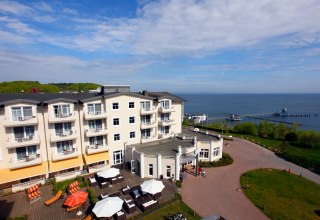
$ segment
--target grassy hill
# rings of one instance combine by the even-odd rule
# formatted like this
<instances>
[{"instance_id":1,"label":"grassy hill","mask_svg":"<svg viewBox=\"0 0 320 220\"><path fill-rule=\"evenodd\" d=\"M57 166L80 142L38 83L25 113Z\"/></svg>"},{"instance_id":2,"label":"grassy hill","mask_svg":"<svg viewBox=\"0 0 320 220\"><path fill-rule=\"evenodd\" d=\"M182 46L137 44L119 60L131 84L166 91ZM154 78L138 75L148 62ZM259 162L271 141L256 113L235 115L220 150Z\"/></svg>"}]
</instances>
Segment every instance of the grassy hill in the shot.
<instances>
[{"instance_id":1,"label":"grassy hill","mask_svg":"<svg viewBox=\"0 0 320 220\"><path fill-rule=\"evenodd\" d=\"M0 85L0 93L31 93L35 92L52 93L56 93L62 91L71 91L86 92L90 90L96 89L102 85L91 83L58 83L42 84L37 81L13 81L11 82L1 82Z\"/></svg>"}]
</instances>

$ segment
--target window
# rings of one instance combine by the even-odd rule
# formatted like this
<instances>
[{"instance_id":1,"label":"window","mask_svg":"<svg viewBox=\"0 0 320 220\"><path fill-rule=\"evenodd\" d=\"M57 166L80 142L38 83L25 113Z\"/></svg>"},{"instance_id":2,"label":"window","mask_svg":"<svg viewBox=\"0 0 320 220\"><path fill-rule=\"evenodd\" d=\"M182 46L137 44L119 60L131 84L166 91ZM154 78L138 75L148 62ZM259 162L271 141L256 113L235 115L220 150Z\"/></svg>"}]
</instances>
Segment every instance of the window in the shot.
<instances>
[{"instance_id":1,"label":"window","mask_svg":"<svg viewBox=\"0 0 320 220\"><path fill-rule=\"evenodd\" d=\"M129 124L134 124L135 122L135 117L129 117Z\"/></svg>"},{"instance_id":2,"label":"window","mask_svg":"<svg viewBox=\"0 0 320 220\"><path fill-rule=\"evenodd\" d=\"M130 132L130 139L134 139L135 137L135 132Z\"/></svg>"},{"instance_id":3,"label":"window","mask_svg":"<svg viewBox=\"0 0 320 220\"><path fill-rule=\"evenodd\" d=\"M160 102L160 106L165 109L169 109L170 107L170 101L168 100L163 100Z\"/></svg>"},{"instance_id":4,"label":"window","mask_svg":"<svg viewBox=\"0 0 320 220\"><path fill-rule=\"evenodd\" d=\"M118 150L120 151L114 151L113 154L114 165L121 164L123 162L122 157L122 150Z\"/></svg>"},{"instance_id":5,"label":"window","mask_svg":"<svg viewBox=\"0 0 320 220\"><path fill-rule=\"evenodd\" d=\"M134 107L134 102L129 102L129 109L133 109Z\"/></svg>"},{"instance_id":6,"label":"window","mask_svg":"<svg viewBox=\"0 0 320 220\"><path fill-rule=\"evenodd\" d=\"M15 127L13 128L15 140L18 141L23 141L24 138L32 139L34 135L34 126L28 126L24 127Z\"/></svg>"},{"instance_id":7,"label":"window","mask_svg":"<svg viewBox=\"0 0 320 220\"><path fill-rule=\"evenodd\" d=\"M120 141L120 134L114 134L114 141Z\"/></svg>"},{"instance_id":8,"label":"window","mask_svg":"<svg viewBox=\"0 0 320 220\"><path fill-rule=\"evenodd\" d=\"M141 109L148 111L149 111L151 106L151 102L149 101L145 101L140 103Z\"/></svg>"},{"instance_id":9,"label":"window","mask_svg":"<svg viewBox=\"0 0 320 220\"><path fill-rule=\"evenodd\" d=\"M199 158L204 158L208 159L209 157L209 150L207 149L201 149L201 150L199 154Z\"/></svg>"},{"instance_id":10,"label":"window","mask_svg":"<svg viewBox=\"0 0 320 220\"><path fill-rule=\"evenodd\" d=\"M161 116L161 121L168 121L169 119L169 113L163 113L165 114L161 114L161 115L160 118Z\"/></svg>"},{"instance_id":11,"label":"window","mask_svg":"<svg viewBox=\"0 0 320 220\"><path fill-rule=\"evenodd\" d=\"M99 146L103 146L103 136L97 136L95 137L89 137L89 142L90 146L97 146L95 145Z\"/></svg>"},{"instance_id":12,"label":"window","mask_svg":"<svg viewBox=\"0 0 320 220\"><path fill-rule=\"evenodd\" d=\"M119 109L119 103L114 103L112 104L113 110Z\"/></svg>"},{"instance_id":13,"label":"window","mask_svg":"<svg viewBox=\"0 0 320 220\"><path fill-rule=\"evenodd\" d=\"M113 121L113 125L115 126L119 126L120 122L119 123L119 118L114 118Z\"/></svg>"},{"instance_id":14,"label":"window","mask_svg":"<svg viewBox=\"0 0 320 220\"><path fill-rule=\"evenodd\" d=\"M88 104L87 106L88 110L88 114L93 115L98 115L102 113L102 105L99 103L95 103L97 104Z\"/></svg>"},{"instance_id":15,"label":"window","mask_svg":"<svg viewBox=\"0 0 320 220\"><path fill-rule=\"evenodd\" d=\"M219 154L219 147L215 147L217 148L214 148L213 152L213 156L218 156Z\"/></svg>"},{"instance_id":16,"label":"window","mask_svg":"<svg viewBox=\"0 0 320 220\"><path fill-rule=\"evenodd\" d=\"M151 115L144 115L142 116L141 117L141 123L144 124L150 124L151 122Z\"/></svg>"},{"instance_id":17,"label":"window","mask_svg":"<svg viewBox=\"0 0 320 220\"><path fill-rule=\"evenodd\" d=\"M57 151L58 154L64 154L67 150L67 152L71 152L74 151L73 146L73 142L71 141L61 141L63 142L58 142L56 143Z\"/></svg>"},{"instance_id":18,"label":"window","mask_svg":"<svg viewBox=\"0 0 320 220\"><path fill-rule=\"evenodd\" d=\"M89 120L88 123L89 130L98 130L96 131L102 130L102 120L100 119L96 120Z\"/></svg>"},{"instance_id":19,"label":"window","mask_svg":"<svg viewBox=\"0 0 320 220\"><path fill-rule=\"evenodd\" d=\"M36 146L30 146L26 147L22 147L16 148L17 159L20 160L25 160L27 156L34 155L38 154L37 153L36 150Z\"/></svg>"},{"instance_id":20,"label":"window","mask_svg":"<svg viewBox=\"0 0 320 220\"><path fill-rule=\"evenodd\" d=\"M161 134L169 134L170 127L168 126L162 126L161 129Z\"/></svg>"},{"instance_id":21,"label":"window","mask_svg":"<svg viewBox=\"0 0 320 220\"><path fill-rule=\"evenodd\" d=\"M54 105L53 108L54 110L54 114L56 118L60 118L67 117L71 115L70 106L71 105Z\"/></svg>"},{"instance_id":22,"label":"window","mask_svg":"<svg viewBox=\"0 0 320 220\"><path fill-rule=\"evenodd\" d=\"M166 166L166 175L169 179L171 176L171 167L170 166Z\"/></svg>"},{"instance_id":23,"label":"window","mask_svg":"<svg viewBox=\"0 0 320 220\"><path fill-rule=\"evenodd\" d=\"M141 132L142 138L146 138L150 137L151 134L150 129L145 129L141 130Z\"/></svg>"},{"instance_id":24,"label":"window","mask_svg":"<svg viewBox=\"0 0 320 220\"><path fill-rule=\"evenodd\" d=\"M72 133L71 126L71 122L67 123L56 123L55 126L55 130L56 136L62 136L71 135Z\"/></svg>"},{"instance_id":25,"label":"window","mask_svg":"<svg viewBox=\"0 0 320 220\"><path fill-rule=\"evenodd\" d=\"M27 120L33 118L32 109L32 107L30 106L28 107L13 107L12 110L12 117L13 121L20 121Z\"/></svg>"},{"instance_id":26,"label":"window","mask_svg":"<svg viewBox=\"0 0 320 220\"><path fill-rule=\"evenodd\" d=\"M149 164L149 176L153 176L153 164Z\"/></svg>"}]
</instances>

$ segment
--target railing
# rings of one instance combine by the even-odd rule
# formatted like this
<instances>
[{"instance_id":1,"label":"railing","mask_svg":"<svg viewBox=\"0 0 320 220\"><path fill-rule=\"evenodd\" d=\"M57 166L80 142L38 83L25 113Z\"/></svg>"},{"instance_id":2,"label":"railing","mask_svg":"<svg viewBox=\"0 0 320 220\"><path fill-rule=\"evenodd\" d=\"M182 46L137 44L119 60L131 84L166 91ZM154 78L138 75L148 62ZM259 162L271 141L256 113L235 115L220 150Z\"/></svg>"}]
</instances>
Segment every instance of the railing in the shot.
<instances>
[{"instance_id":1,"label":"railing","mask_svg":"<svg viewBox=\"0 0 320 220\"><path fill-rule=\"evenodd\" d=\"M25 117L20 116L19 117L15 117L14 116L13 121L25 121L35 118L35 116L23 116Z\"/></svg>"},{"instance_id":2,"label":"railing","mask_svg":"<svg viewBox=\"0 0 320 220\"><path fill-rule=\"evenodd\" d=\"M152 107L145 108L141 108L140 111L141 113L145 113L149 114L157 109L156 108L155 106L150 106Z\"/></svg>"},{"instance_id":3,"label":"railing","mask_svg":"<svg viewBox=\"0 0 320 220\"><path fill-rule=\"evenodd\" d=\"M55 134L56 136L61 137L69 136L75 133L75 132L72 131L74 130L70 130L68 131L60 132L56 132Z\"/></svg>"},{"instance_id":4,"label":"railing","mask_svg":"<svg viewBox=\"0 0 320 220\"><path fill-rule=\"evenodd\" d=\"M42 163L42 159L40 154L33 154L28 156L27 156L21 160L15 161L12 160L12 158L10 162L9 160L9 168L12 169L17 169L19 168L31 166L40 164Z\"/></svg>"},{"instance_id":5,"label":"railing","mask_svg":"<svg viewBox=\"0 0 320 220\"><path fill-rule=\"evenodd\" d=\"M64 150L63 153L59 153L57 154L53 153L52 156L52 160L54 161L65 160L70 158L77 157L81 154L80 153L77 148L74 148L70 150Z\"/></svg>"},{"instance_id":6,"label":"railing","mask_svg":"<svg viewBox=\"0 0 320 220\"><path fill-rule=\"evenodd\" d=\"M91 145L87 146L87 149L86 150L88 155L102 152L108 151L108 150L107 146L105 146L102 144L97 144L95 145Z\"/></svg>"},{"instance_id":7,"label":"railing","mask_svg":"<svg viewBox=\"0 0 320 220\"><path fill-rule=\"evenodd\" d=\"M22 117L12 117L14 118L9 117L5 117L4 124L5 127L18 126L28 125L37 124L38 122L37 116L26 116Z\"/></svg>"},{"instance_id":8,"label":"railing","mask_svg":"<svg viewBox=\"0 0 320 220\"><path fill-rule=\"evenodd\" d=\"M12 190L14 193L17 192L24 190L33 186L37 184L41 184L44 185L45 183L45 178L38 178L40 179L31 180L27 182L15 184L12 185Z\"/></svg>"},{"instance_id":9,"label":"railing","mask_svg":"<svg viewBox=\"0 0 320 220\"><path fill-rule=\"evenodd\" d=\"M86 113L89 115L99 115L105 112L101 111L91 111Z\"/></svg>"},{"instance_id":10,"label":"railing","mask_svg":"<svg viewBox=\"0 0 320 220\"><path fill-rule=\"evenodd\" d=\"M71 175L76 174L80 172L80 170L76 170L67 172L64 173L56 174L55 177L66 177Z\"/></svg>"},{"instance_id":11,"label":"railing","mask_svg":"<svg viewBox=\"0 0 320 220\"><path fill-rule=\"evenodd\" d=\"M68 113L60 114L62 113L58 114L55 114L54 117L57 118L64 118L72 116L72 113Z\"/></svg>"}]
</instances>

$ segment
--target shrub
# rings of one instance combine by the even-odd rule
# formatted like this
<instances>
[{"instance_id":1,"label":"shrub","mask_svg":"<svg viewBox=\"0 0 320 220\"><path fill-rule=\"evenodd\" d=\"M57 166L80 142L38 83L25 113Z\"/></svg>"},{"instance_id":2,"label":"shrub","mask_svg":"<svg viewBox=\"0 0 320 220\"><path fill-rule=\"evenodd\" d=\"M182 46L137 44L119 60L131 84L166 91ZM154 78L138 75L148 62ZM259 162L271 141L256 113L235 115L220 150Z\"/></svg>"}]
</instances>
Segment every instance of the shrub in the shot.
<instances>
[{"instance_id":1,"label":"shrub","mask_svg":"<svg viewBox=\"0 0 320 220\"><path fill-rule=\"evenodd\" d=\"M95 191L90 187L89 186L87 190L88 192L89 199L92 205L95 205L98 200L96 196Z\"/></svg>"},{"instance_id":2,"label":"shrub","mask_svg":"<svg viewBox=\"0 0 320 220\"><path fill-rule=\"evenodd\" d=\"M55 178L52 182L53 184L53 192L54 196L60 189L64 194L66 191L67 186L71 184L72 182L77 181L79 182L79 187L82 188L89 186L89 182L88 181L85 177L81 176L78 177L73 179L67 180L60 182L56 182Z\"/></svg>"},{"instance_id":3,"label":"shrub","mask_svg":"<svg viewBox=\"0 0 320 220\"><path fill-rule=\"evenodd\" d=\"M182 184L183 183L179 180L176 181L176 186L179 188L181 188Z\"/></svg>"},{"instance_id":4,"label":"shrub","mask_svg":"<svg viewBox=\"0 0 320 220\"><path fill-rule=\"evenodd\" d=\"M233 159L228 155L229 154L223 153L222 158L220 160L211 162L204 162L200 161L199 164L200 167L216 167L225 166L229 165L233 163Z\"/></svg>"}]
</instances>

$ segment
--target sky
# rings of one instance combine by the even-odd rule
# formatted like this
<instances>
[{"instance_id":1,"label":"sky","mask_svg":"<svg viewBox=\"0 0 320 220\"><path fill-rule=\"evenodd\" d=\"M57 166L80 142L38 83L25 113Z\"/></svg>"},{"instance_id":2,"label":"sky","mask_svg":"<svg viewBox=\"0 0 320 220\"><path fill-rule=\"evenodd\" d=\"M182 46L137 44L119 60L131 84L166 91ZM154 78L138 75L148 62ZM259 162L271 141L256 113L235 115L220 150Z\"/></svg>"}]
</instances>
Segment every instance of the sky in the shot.
<instances>
[{"instance_id":1,"label":"sky","mask_svg":"<svg viewBox=\"0 0 320 220\"><path fill-rule=\"evenodd\" d=\"M121 84L130 85L133 91L149 90L154 91L205 93L320 93L320 0L233 0L86 0L36 1L28 0L12 1L0 0L0 81L29 80L45 83L74 82L92 82L100 84Z\"/></svg>"}]
</instances>

